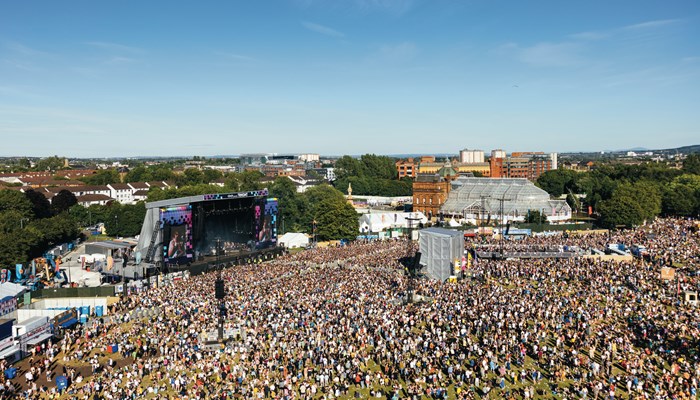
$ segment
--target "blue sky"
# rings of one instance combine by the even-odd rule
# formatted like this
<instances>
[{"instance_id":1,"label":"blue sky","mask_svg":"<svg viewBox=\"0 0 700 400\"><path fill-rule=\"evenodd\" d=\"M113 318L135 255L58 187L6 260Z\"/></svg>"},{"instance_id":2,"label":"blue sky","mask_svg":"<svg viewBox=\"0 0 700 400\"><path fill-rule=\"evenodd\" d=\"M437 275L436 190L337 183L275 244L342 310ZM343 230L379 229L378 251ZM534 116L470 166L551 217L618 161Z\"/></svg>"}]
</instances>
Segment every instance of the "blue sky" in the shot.
<instances>
[{"instance_id":1,"label":"blue sky","mask_svg":"<svg viewBox=\"0 0 700 400\"><path fill-rule=\"evenodd\" d=\"M232 1L45 1L25 0L0 2L0 155L99 157L151 155L212 155L254 152L345 154L447 153L464 148L555 151L600 150L638 147L665 148L700 143L700 1L552 1L344 0Z\"/></svg>"}]
</instances>

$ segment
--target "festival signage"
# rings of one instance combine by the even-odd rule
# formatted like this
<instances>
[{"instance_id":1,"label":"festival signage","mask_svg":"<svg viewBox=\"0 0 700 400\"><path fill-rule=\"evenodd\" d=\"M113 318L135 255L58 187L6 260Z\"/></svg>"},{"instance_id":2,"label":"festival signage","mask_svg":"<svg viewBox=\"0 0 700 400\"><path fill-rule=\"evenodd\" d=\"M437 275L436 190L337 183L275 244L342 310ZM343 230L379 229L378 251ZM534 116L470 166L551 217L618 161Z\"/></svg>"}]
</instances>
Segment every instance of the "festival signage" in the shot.
<instances>
[{"instance_id":1,"label":"festival signage","mask_svg":"<svg viewBox=\"0 0 700 400\"><path fill-rule=\"evenodd\" d=\"M675 278L675 270L674 268L666 267L662 267L661 270L661 279L664 280L671 280Z\"/></svg>"}]
</instances>

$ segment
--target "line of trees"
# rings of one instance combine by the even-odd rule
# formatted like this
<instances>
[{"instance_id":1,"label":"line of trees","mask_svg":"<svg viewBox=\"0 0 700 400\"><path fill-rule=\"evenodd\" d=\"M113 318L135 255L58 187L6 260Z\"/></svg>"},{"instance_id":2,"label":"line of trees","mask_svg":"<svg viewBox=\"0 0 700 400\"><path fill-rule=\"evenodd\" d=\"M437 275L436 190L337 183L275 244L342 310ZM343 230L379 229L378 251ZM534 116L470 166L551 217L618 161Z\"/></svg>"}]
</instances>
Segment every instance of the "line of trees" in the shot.
<instances>
[{"instance_id":1,"label":"line of trees","mask_svg":"<svg viewBox=\"0 0 700 400\"><path fill-rule=\"evenodd\" d=\"M78 237L79 233L78 224L68 211L78 202L70 191L62 191L56 195L57 200L53 206L48 201L43 194L30 190L24 193L13 190L0 190L0 266L8 267L18 263L25 263L29 260L40 256L53 246L71 241Z\"/></svg>"},{"instance_id":2,"label":"line of trees","mask_svg":"<svg viewBox=\"0 0 700 400\"><path fill-rule=\"evenodd\" d=\"M609 228L636 226L659 215L688 217L700 215L700 154L691 154L685 159L681 169L674 169L663 163L645 163L637 165L607 164L597 166L593 171L581 173L562 169L545 172L537 181L537 185L556 198L567 194L567 201L575 210L580 202L572 194L579 193L586 194L580 203L584 211L590 207L598 219L598 225Z\"/></svg>"},{"instance_id":3,"label":"line of trees","mask_svg":"<svg viewBox=\"0 0 700 400\"><path fill-rule=\"evenodd\" d=\"M302 232L315 235L318 240L328 240L353 239L357 237L359 230L359 220L358 215L353 207L347 203L343 193L328 184L323 184L309 188L303 193L297 193L294 183L288 177L278 177L269 188L270 196L278 198L279 206L279 235L288 232Z\"/></svg>"}]
</instances>

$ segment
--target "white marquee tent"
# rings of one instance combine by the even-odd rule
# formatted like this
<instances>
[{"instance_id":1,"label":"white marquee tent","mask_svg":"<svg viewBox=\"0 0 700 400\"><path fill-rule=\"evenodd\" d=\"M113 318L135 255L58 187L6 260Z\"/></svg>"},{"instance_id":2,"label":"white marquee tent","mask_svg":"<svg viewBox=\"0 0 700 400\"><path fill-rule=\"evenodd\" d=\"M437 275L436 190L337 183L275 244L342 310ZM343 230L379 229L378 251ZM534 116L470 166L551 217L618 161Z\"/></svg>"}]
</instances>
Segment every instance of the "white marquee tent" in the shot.
<instances>
[{"instance_id":1,"label":"white marquee tent","mask_svg":"<svg viewBox=\"0 0 700 400\"><path fill-rule=\"evenodd\" d=\"M377 233L385 231L391 228L407 228L410 220L413 228L418 228L418 224L421 223L425 224L429 221L424 214L420 212L372 212L374 213L363 214L359 219L359 229L362 234Z\"/></svg>"},{"instance_id":2,"label":"white marquee tent","mask_svg":"<svg viewBox=\"0 0 700 400\"><path fill-rule=\"evenodd\" d=\"M309 239L307 235L303 233L293 232L288 232L278 238L279 245L288 248L293 248L304 247L308 245Z\"/></svg>"}]
</instances>

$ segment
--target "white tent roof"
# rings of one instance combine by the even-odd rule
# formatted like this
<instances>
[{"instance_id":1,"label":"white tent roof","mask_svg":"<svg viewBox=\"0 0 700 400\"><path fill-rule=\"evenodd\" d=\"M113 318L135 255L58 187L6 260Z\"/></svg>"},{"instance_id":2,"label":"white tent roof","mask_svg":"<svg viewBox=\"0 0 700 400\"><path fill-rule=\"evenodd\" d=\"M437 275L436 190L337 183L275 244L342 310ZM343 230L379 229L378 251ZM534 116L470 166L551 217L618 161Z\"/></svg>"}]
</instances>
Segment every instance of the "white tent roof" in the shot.
<instances>
[{"instance_id":1,"label":"white tent roof","mask_svg":"<svg viewBox=\"0 0 700 400\"><path fill-rule=\"evenodd\" d=\"M376 213L364 214L360 218L359 228L361 233L370 232L381 232L391 228L407 228L410 220L412 220L413 228L418 228L418 223L427 223L427 219L423 213L419 212L382 212Z\"/></svg>"},{"instance_id":2,"label":"white tent roof","mask_svg":"<svg viewBox=\"0 0 700 400\"><path fill-rule=\"evenodd\" d=\"M0 298L7 296L12 296L14 297L27 291L27 288L21 285L10 282L7 282L0 284Z\"/></svg>"},{"instance_id":3,"label":"white tent roof","mask_svg":"<svg viewBox=\"0 0 700 400\"><path fill-rule=\"evenodd\" d=\"M286 247L290 247L304 245L309 243L309 239L307 235L303 233L293 232L288 232L278 238L278 242L285 245Z\"/></svg>"}]
</instances>

